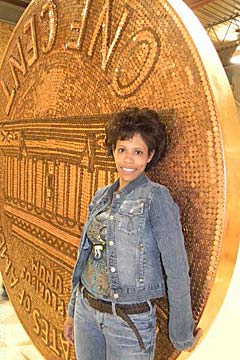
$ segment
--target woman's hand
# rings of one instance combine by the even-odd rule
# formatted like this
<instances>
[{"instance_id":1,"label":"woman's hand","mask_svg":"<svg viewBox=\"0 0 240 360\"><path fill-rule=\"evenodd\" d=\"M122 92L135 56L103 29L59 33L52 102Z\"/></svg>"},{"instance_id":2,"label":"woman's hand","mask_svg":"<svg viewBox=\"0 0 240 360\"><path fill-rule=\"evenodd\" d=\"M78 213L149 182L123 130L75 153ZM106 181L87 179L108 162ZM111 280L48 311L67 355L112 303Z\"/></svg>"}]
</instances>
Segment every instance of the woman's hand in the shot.
<instances>
[{"instance_id":1,"label":"woman's hand","mask_svg":"<svg viewBox=\"0 0 240 360\"><path fill-rule=\"evenodd\" d=\"M197 328L194 332L194 336L195 340L192 346L184 350L185 351L190 352L194 350L195 350L196 347L199 342L200 337L202 336L203 332L201 328Z\"/></svg>"},{"instance_id":2,"label":"woman's hand","mask_svg":"<svg viewBox=\"0 0 240 360\"><path fill-rule=\"evenodd\" d=\"M74 343L74 319L70 317L67 317L64 324L64 336L67 341L71 344L73 345Z\"/></svg>"},{"instance_id":3,"label":"woman's hand","mask_svg":"<svg viewBox=\"0 0 240 360\"><path fill-rule=\"evenodd\" d=\"M184 349L186 350L184 351L191 352L195 349L199 342L200 337L202 336L203 332L201 328L197 328L194 333L195 342L194 342L192 346L186 349Z\"/></svg>"}]
</instances>

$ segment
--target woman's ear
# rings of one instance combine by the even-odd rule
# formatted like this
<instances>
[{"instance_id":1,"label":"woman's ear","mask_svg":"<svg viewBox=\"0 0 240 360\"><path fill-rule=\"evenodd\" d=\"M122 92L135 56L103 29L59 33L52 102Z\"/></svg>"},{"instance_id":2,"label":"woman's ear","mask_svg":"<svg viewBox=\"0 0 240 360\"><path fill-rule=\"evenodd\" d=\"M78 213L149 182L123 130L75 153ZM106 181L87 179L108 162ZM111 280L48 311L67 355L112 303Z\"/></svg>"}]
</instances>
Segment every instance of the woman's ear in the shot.
<instances>
[{"instance_id":1,"label":"woman's ear","mask_svg":"<svg viewBox=\"0 0 240 360\"><path fill-rule=\"evenodd\" d=\"M147 163L149 163L152 159L155 153L155 150L153 150L149 155L149 157Z\"/></svg>"}]
</instances>

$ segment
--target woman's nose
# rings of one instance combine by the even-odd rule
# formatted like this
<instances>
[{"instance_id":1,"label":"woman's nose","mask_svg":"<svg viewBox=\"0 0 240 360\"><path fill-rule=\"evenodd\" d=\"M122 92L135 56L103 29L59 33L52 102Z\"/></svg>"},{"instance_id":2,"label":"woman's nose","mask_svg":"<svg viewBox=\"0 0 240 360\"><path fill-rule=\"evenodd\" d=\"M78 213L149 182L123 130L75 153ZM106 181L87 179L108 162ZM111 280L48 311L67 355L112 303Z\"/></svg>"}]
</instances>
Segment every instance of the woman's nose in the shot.
<instances>
[{"instance_id":1,"label":"woman's nose","mask_svg":"<svg viewBox=\"0 0 240 360\"><path fill-rule=\"evenodd\" d=\"M133 163L134 160L132 154L127 154L126 152L124 160L126 163Z\"/></svg>"}]
</instances>

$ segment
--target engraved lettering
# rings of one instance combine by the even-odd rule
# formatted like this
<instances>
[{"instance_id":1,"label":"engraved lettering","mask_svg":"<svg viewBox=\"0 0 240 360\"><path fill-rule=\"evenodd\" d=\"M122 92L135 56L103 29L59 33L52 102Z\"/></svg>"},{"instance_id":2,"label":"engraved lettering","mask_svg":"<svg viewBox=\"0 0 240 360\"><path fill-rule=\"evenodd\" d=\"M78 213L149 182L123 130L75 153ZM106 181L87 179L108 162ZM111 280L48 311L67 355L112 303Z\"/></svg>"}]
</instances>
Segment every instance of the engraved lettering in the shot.
<instances>
[{"instance_id":1,"label":"engraved lettering","mask_svg":"<svg viewBox=\"0 0 240 360\"><path fill-rule=\"evenodd\" d=\"M57 297L56 293L52 292L52 294L51 305L52 305L54 309L58 309L58 304L57 306L58 302L58 295Z\"/></svg>"},{"instance_id":2,"label":"engraved lettering","mask_svg":"<svg viewBox=\"0 0 240 360\"><path fill-rule=\"evenodd\" d=\"M65 339L62 333L60 335L60 339L62 347L62 348L64 355L65 360L69 360L70 358L70 346L69 342Z\"/></svg>"},{"instance_id":3,"label":"engraved lettering","mask_svg":"<svg viewBox=\"0 0 240 360\"><path fill-rule=\"evenodd\" d=\"M43 318L42 317L41 326L42 324L41 331L41 337L44 343L48 346L49 346L49 340L48 342L49 336L49 323Z\"/></svg>"},{"instance_id":4,"label":"engraved lettering","mask_svg":"<svg viewBox=\"0 0 240 360\"><path fill-rule=\"evenodd\" d=\"M0 257L7 260L6 261L7 265L6 264L5 274L10 276L10 287L12 288L18 283L19 279L15 274L15 269L16 268L12 267L12 262L7 252L7 248L6 241L4 234L3 235L3 240L0 244L0 251L1 249Z\"/></svg>"},{"instance_id":5,"label":"engraved lettering","mask_svg":"<svg viewBox=\"0 0 240 360\"><path fill-rule=\"evenodd\" d=\"M27 314L32 314L33 320L33 331L36 335L40 337L44 344L48 347L59 357L61 356L61 352L58 345L58 339L60 339L61 346L63 350L64 358L67 360L69 360L69 347L66 343L62 337L62 333L59 334L57 328L52 325L47 319L43 317L38 309L34 308L32 309L32 301L31 297L27 294L25 290L21 290L23 291L19 291L18 298L19 304L23 307ZM22 275L26 272L23 270Z\"/></svg>"},{"instance_id":6,"label":"engraved lettering","mask_svg":"<svg viewBox=\"0 0 240 360\"><path fill-rule=\"evenodd\" d=\"M29 296L27 295L25 299L25 308L27 313L30 313L31 311L31 301Z\"/></svg>"},{"instance_id":7,"label":"engraved lettering","mask_svg":"<svg viewBox=\"0 0 240 360\"><path fill-rule=\"evenodd\" d=\"M65 317L65 304L64 300L61 299L60 302L61 303L57 305L57 309L60 314L64 317Z\"/></svg>"},{"instance_id":8,"label":"engraved lettering","mask_svg":"<svg viewBox=\"0 0 240 360\"><path fill-rule=\"evenodd\" d=\"M77 40L76 42L72 41L67 42L66 44L66 48L73 49L80 49L82 45L85 33L86 25L89 12L89 8L91 0L87 0L85 4L85 6L82 12L81 21L82 22L77 21L73 21L71 24L71 31L75 31L79 33L78 36Z\"/></svg>"},{"instance_id":9,"label":"engraved lettering","mask_svg":"<svg viewBox=\"0 0 240 360\"><path fill-rule=\"evenodd\" d=\"M62 278L59 274L55 274L55 278L54 287L58 293L59 292L61 295L63 292L63 282Z\"/></svg>"},{"instance_id":10,"label":"engraved lettering","mask_svg":"<svg viewBox=\"0 0 240 360\"><path fill-rule=\"evenodd\" d=\"M35 262L33 258L32 260L32 269L41 280L45 283L51 287L59 293L63 294L63 280L60 274L58 274L52 270L46 269L46 267L39 261Z\"/></svg>"},{"instance_id":11,"label":"engraved lettering","mask_svg":"<svg viewBox=\"0 0 240 360\"><path fill-rule=\"evenodd\" d=\"M12 264L12 261L8 258L7 257L6 262L5 274L8 275L10 269Z\"/></svg>"},{"instance_id":12,"label":"engraved lettering","mask_svg":"<svg viewBox=\"0 0 240 360\"><path fill-rule=\"evenodd\" d=\"M52 286L53 288L54 284L54 275L53 271L47 271L46 276L46 283Z\"/></svg>"},{"instance_id":13,"label":"engraved lettering","mask_svg":"<svg viewBox=\"0 0 240 360\"><path fill-rule=\"evenodd\" d=\"M22 271L21 275L20 275L22 279L26 278L27 274L26 276L26 270L25 266L22 270Z\"/></svg>"},{"instance_id":14,"label":"engraved lettering","mask_svg":"<svg viewBox=\"0 0 240 360\"><path fill-rule=\"evenodd\" d=\"M28 31L30 31L31 39L32 40L28 42L27 48L28 54L31 54L32 52L32 55L27 61L29 67L31 67L37 59L38 57L37 41L36 38L35 22L34 15L28 22L24 24L24 31L25 35Z\"/></svg>"},{"instance_id":15,"label":"engraved lettering","mask_svg":"<svg viewBox=\"0 0 240 360\"><path fill-rule=\"evenodd\" d=\"M42 48L43 52L46 53L50 51L53 47L55 42L57 31L57 20L58 22L57 13L57 8L53 0L48 0L47 2L43 4L41 14L40 12L40 17L43 18L44 18L46 13L48 14L49 22L49 36L47 44L45 44Z\"/></svg>"},{"instance_id":16,"label":"engraved lettering","mask_svg":"<svg viewBox=\"0 0 240 360\"><path fill-rule=\"evenodd\" d=\"M39 273L39 260L36 264L32 258L32 271L38 273Z\"/></svg>"},{"instance_id":17,"label":"engraved lettering","mask_svg":"<svg viewBox=\"0 0 240 360\"><path fill-rule=\"evenodd\" d=\"M57 274L55 278L50 277L50 282L47 281L47 284L54 286L56 285L56 290L57 288L58 293L56 293L46 286L44 282L47 278L43 278L44 281L33 275L31 273L25 266L21 273L21 279L27 282L36 292L48 305L52 307L54 311L59 313L63 318L65 315L65 304L64 300L59 297L58 294L62 288L62 278ZM36 270L39 275L41 269L47 269L42 266L41 268L40 262L34 263L36 262L32 261L32 267ZM45 276L48 273L44 271Z\"/></svg>"},{"instance_id":18,"label":"engraved lettering","mask_svg":"<svg viewBox=\"0 0 240 360\"><path fill-rule=\"evenodd\" d=\"M12 268L11 274L10 285L11 288L15 287L15 285L19 282L19 278L15 275L15 268Z\"/></svg>"},{"instance_id":19,"label":"engraved lettering","mask_svg":"<svg viewBox=\"0 0 240 360\"><path fill-rule=\"evenodd\" d=\"M28 284L30 284L36 289L38 281L37 277L36 276L32 276L32 273L31 275L29 271L30 276L28 280L26 276L26 281L30 283Z\"/></svg>"},{"instance_id":20,"label":"engraved lettering","mask_svg":"<svg viewBox=\"0 0 240 360\"><path fill-rule=\"evenodd\" d=\"M2 238L4 237L1 237L0 250L5 244L6 246L6 243L4 239ZM2 240L3 240L3 241L2 242Z\"/></svg>"},{"instance_id":21,"label":"engraved lettering","mask_svg":"<svg viewBox=\"0 0 240 360\"><path fill-rule=\"evenodd\" d=\"M29 314L31 313L32 304L31 303L31 299L29 295L27 295L25 290L21 290L23 291L21 293L20 291L18 297L20 305L24 307L25 311Z\"/></svg>"},{"instance_id":22,"label":"engraved lettering","mask_svg":"<svg viewBox=\"0 0 240 360\"><path fill-rule=\"evenodd\" d=\"M19 38L17 41L17 43L18 53L20 57L20 62L17 60L12 56L10 56L9 61L9 65L12 73L16 88L17 90L19 87L19 81L15 71L15 69L19 70L22 74L24 77L26 74L26 66L25 62L21 45L20 40Z\"/></svg>"},{"instance_id":23,"label":"engraved lettering","mask_svg":"<svg viewBox=\"0 0 240 360\"><path fill-rule=\"evenodd\" d=\"M23 292L19 292L19 296L18 297L20 305L23 305L23 301L25 293L25 290L21 291Z\"/></svg>"},{"instance_id":24,"label":"engraved lettering","mask_svg":"<svg viewBox=\"0 0 240 360\"><path fill-rule=\"evenodd\" d=\"M40 281L38 282L39 286L39 293L41 297L44 297L45 295L45 286L43 282Z\"/></svg>"},{"instance_id":25,"label":"engraved lettering","mask_svg":"<svg viewBox=\"0 0 240 360\"><path fill-rule=\"evenodd\" d=\"M159 56L160 40L158 36L151 28L147 28L138 32L132 37L129 40L117 59L115 71L113 77L112 85L115 92L119 97L126 97L135 93L142 85L148 78L152 72L157 61ZM129 70L131 59L138 54L139 50L146 56L141 56L142 60L142 64L138 64L138 68L130 72ZM132 73L135 77L129 79L129 73ZM124 79L128 79L127 81Z\"/></svg>"},{"instance_id":26,"label":"engraved lettering","mask_svg":"<svg viewBox=\"0 0 240 360\"><path fill-rule=\"evenodd\" d=\"M40 264L39 273L39 277L45 281L46 281L46 269L44 265L42 264Z\"/></svg>"},{"instance_id":27,"label":"engraved lettering","mask_svg":"<svg viewBox=\"0 0 240 360\"><path fill-rule=\"evenodd\" d=\"M119 41L124 28L126 27L129 16L130 10L129 6L126 4L124 5L122 13L113 39L109 47L110 29L110 17L112 4L112 0L106 0L103 7L102 11L99 16L89 47L87 54L91 57L92 56L99 36L102 30L102 47L101 51L102 55L102 69L104 72L107 71L108 66L113 55L113 52Z\"/></svg>"},{"instance_id":28,"label":"engraved lettering","mask_svg":"<svg viewBox=\"0 0 240 360\"><path fill-rule=\"evenodd\" d=\"M3 92L7 99L7 103L5 111L7 115L9 114L14 100L16 94L16 90L14 89L10 92L7 86L3 80L0 81L3 91Z\"/></svg>"},{"instance_id":29,"label":"engraved lettering","mask_svg":"<svg viewBox=\"0 0 240 360\"><path fill-rule=\"evenodd\" d=\"M51 291L47 288L45 290L45 300L48 305L51 305L52 301Z\"/></svg>"},{"instance_id":30,"label":"engraved lettering","mask_svg":"<svg viewBox=\"0 0 240 360\"><path fill-rule=\"evenodd\" d=\"M6 243L4 239L3 240L0 244L0 251L5 245L6 247Z\"/></svg>"},{"instance_id":31,"label":"engraved lettering","mask_svg":"<svg viewBox=\"0 0 240 360\"><path fill-rule=\"evenodd\" d=\"M13 132L7 131L2 130L0 135L2 136L1 141L3 142L12 143L10 142L14 141L18 140L18 136L17 133Z\"/></svg>"},{"instance_id":32,"label":"engraved lettering","mask_svg":"<svg viewBox=\"0 0 240 360\"><path fill-rule=\"evenodd\" d=\"M7 258L8 260L7 251L7 246L5 246L1 252L0 254L1 258Z\"/></svg>"},{"instance_id":33,"label":"engraved lettering","mask_svg":"<svg viewBox=\"0 0 240 360\"><path fill-rule=\"evenodd\" d=\"M7 103L5 111L7 115L10 113L16 93L16 90L19 88L20 84L19 80L17 76L16 71L17 69L24 77L27 73L26 62L19 37L16 44L20 61L11 55L9 59L9 64L10 68L16 88L10 90L3 79L0 80L0 82L3 92L7 99ZM31 40L32 41L28 41L27 49L27 53L33 55L27 59L27 63L30 68L38 57L38 53L37 46L35 26L34 17L32 17L24 26L24 33L28 33L30 30Z\"/></svg>"},{"instance_id":34,"label":"engraved lettering","mask_svg":"<svg viewBox=\"0 0 240 360\"><path fill-rule=\"evenodd\" d=\"M52 328L52 333L51 331L52 339L52 344L50 346L50 350L51 348L56 355L60 356L60 352L57 347L57 330L54 328Z\"/></svg>"},{"instance_id":35,"label":"engraved lettering","mask_svg":"<svg viewBox=\"0 0 240 360\"><path fill-rule=\"evenodd\" d=\"M34 329L33 329L36 334L39 335L40 333L41 328L40 327L40 314L38 310L36 309L34 309L32 315L33 313L34 325Z\"/></svg>"},{"instance_id":36,"label":"engraved lettering","mask_svg":"<svg viewBox=\"0 0 240 360\"><path fill-rule=\"evenodd\" d=\"M126 42L123 48L118 54L112 77L112 87L117 96L124 98L136 93L147 80L154 69L159 56L160 40L156 32L152 28L147 28L139 31ZM122 6L122 11L115 29L113 31L112 27L116 22L111 20L112 14L113 0L105 0L99 12L93 32L90 37L87 54L90 58L93 57L99 38L101 38L101 68L103 72L107 73L115 52L130 19L133 9L126 3ZM17 75L18 70L24 77L27 72L26 64L30 67L35 63L38 58L38 49L35 19L35 14L24 24L23 30L29 37L26 47L26 54L25 59L19 37L17 40L16 46L18 50L19 60L12 56L9 59L9 64L12 73L15 86L13 89L2 79L0 79L0 84L7 101L5 110L7 115L10 113L15 98L16 92L20 85L20 80ZM47 38L40 47L43 53L46 53L53 49L57 36L58 20L57 7L54 0L45 0L41 8L40 17L42 24L48 23ZM85 36L88 20L90 13L91 0L86 0L82 12L80 20L76 20L71 23L71 32L75 34L73 39L69 40L65 46L70 49L81 49ZM128 70L136 64L136 68L131 71ZM141 62L139 67L139 58Z\"/></svg>"},{"instance_id":37,"label":"engraved lettering","mask_svg":"<svg viewBox=\"0 0 240 360\"><path fill-rule=\"evenodd\" d=\"M57 340L59 337L57 329L47 320L43 317L38 309L33 309L32 316L33 314L34 326L34 332L39 336L46 346L47 346L58 356L62 355L61 354L57 344Z\"/></svg>"},{"instance_id":38,"label":"engraved lettering","mask_svg":"<svg viewBox=\"0 0 240 360\"><path fill-rule=\"evenodd\" d=\"M1 134L2 138L1 139L2 142L9 142L8 137L8 133L3 130L2 129Z\"/></svg>"}]
</instances>

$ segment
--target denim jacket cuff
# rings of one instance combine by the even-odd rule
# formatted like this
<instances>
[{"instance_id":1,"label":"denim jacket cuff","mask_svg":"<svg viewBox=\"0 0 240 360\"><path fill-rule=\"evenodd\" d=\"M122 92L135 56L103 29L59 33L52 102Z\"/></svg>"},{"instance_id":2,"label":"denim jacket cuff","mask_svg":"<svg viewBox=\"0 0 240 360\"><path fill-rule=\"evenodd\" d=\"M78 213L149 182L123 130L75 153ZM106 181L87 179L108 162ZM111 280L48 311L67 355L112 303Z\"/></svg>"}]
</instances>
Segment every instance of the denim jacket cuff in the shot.
<instances>
[{"instance_id":1,"label":"denim jacket cuff","mask_svg":"<svg viewBox=\"0 0 240 360\"><path fill-rule=\"evenodd\" d=\"M76 295L78 290L79 285L78 284L73 288L72 292L68 306L68 316L70 317L74 317L74 311L76 299Z\"/></svg>"},{"instance_id":2,"label":"denim jacket cuff","mask_svg":"<svg viewBox=\"0 0 240 360\"><path fill-rule=\"evenodd\" d=\"M74 316L74 306L71 304L69 304L68 307L68 316L73 318Z\"/></svg>"},{"instance_id":3,"label":"denim jacket cuff","mask_svg":"<svg viewBox=\"0 0 240 360\"><path fill-rule=\"evenodd\" d=\"M195 340L193 336L190 336L192 337L187 340L183 341L175 341L171 339L171 341L174 347L178 350L184 350L192 346L193 345Z\"/></svg>"}]
</instances>

